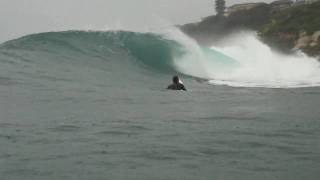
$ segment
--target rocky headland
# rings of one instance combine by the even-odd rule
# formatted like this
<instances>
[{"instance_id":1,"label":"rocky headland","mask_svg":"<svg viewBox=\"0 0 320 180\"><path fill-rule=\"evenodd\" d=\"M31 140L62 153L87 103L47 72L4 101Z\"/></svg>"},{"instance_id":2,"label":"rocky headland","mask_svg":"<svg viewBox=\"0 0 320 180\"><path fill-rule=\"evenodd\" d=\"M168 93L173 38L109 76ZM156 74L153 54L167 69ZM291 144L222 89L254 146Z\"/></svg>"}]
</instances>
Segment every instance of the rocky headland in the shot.
<instances>
[{"instance_id":1,"label":"rocky headland","mask_svg":"<svg viewBox=\"0 0 320 180\"><path fill-rule=\"evenodd\" d=\"M297 50L300 50L309 55L315 57L320 57L320 1L313 0L312 2L294 3L289 0L279 0L269 4L265 3L251 3L234 5L228 8L223 16L210 16L202 19L200 22L187 24L180 26L180 27L184 32L198 41L201 45L209 45L215 42L220 41L229 34L234 33L240 30L252 30L257 31L262 41L263 41L271 47L286 53L291 53Z\"/></svg>"}]
</instances>

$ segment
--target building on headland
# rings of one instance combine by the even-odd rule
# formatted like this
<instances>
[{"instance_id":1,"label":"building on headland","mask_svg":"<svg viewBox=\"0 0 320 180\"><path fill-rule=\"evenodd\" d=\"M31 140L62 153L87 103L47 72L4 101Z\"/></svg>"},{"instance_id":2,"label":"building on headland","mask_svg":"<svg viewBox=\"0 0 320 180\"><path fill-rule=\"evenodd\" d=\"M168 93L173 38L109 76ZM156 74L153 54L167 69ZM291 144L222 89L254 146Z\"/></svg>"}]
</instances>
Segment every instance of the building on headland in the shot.
<instances>
[{"instance_id":1,"label":"building on headland","mask_svg":"<svg viewBox=\"0 0 320 180\"><path fill-rule=\"evenodd\" d=\"M307 4L311 4L316 2L320 0L296 0L294 3L295 6L300 5Z\"/></svg>"},{"instance_id":2,"label":"building on headland","mask_svg":"<svg viewBox=\"0 0 320 180\"><path fill-rule=\"evenodd\" d=\"M264 3L245 3L241 4L236 4L231 6L227 8L225 14L224 12L224 16L228 16L236 12L249 10L259 6L262 5L266 4Z\"/></svg>"},{"instance_id":3,"label":"building on headland","mask_svg":"<svg viewBox=\"0 0 320 180\"><path fill-rule=\"evenodd\" d=\"M291 7L293 5L293 1L291 0L276 0L278 1L274 1L270 4L273 10L278 11L276 10L281 10Z\"/></svg>"},{"instance_id":4,"label":"building on headland","mask_svg":"<svg viewBox=\"0 0 320 180\"><path fill-rule=\"evenodd\" d=\"M306 0L296 0L294 3L295 6L306 4Z\"/></svg>"},{"instance_id":5,"label":"building on headland","mask_svg":"<svg viewBox=\"0 0 320 180\"><path fill-rule=\"evenodd\" d=\"M320 0L275 0L269 4L272 9L273 12L278 11L289 8L293 6L305 4L311 4L315 2L319 2ZM260 6L262 5L266 5L266 3L243 3L241 4L235 4L229 7L227 7L225 12L224 15L225 16L227 17L234 13L242 11L247 11Z\"/></svg>"}]
</instances>

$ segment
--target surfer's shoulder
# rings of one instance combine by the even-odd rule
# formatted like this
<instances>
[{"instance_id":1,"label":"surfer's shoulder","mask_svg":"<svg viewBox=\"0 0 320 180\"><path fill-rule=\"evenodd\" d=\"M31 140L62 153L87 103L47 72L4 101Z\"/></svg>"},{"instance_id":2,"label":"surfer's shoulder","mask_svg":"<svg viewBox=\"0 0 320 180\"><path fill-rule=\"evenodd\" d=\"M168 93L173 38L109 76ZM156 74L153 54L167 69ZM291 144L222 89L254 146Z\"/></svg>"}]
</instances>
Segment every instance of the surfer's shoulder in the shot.
<instances>
[{"instance_id":1,"label":"surfer's shoulder","mask_svg":"<svg viewBox=\"0 0 320 180\"><path fill-rule=\"evenodd\" d=\"M167 89L170 90L182 90L187 91L184 85L182 84L172 84L168 86Z\"/></svg>"},{"instance_id":2,"label":"surfer's shoulder","mask_svg":"<svg viewBox=\"0 0 320 180\"><path fill-rule=\"evenodd\" d=\"M172 84L168 86L167 89L170 90L176 90L177 88L175 84Z\"/></svg>"}]
</instances>

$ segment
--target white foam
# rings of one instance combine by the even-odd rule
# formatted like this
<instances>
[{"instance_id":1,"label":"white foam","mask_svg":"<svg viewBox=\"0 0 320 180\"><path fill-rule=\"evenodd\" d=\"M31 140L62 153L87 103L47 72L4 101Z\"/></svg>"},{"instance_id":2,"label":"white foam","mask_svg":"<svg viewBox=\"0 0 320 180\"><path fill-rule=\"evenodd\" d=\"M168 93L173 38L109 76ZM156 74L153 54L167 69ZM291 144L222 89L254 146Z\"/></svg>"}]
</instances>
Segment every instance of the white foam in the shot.
<instances>
[{"instance_id":1,"label":"white foam","mask_svg":"<svg viewBox=\"0 0 320 180\"><path fill-rule=\"evenodd\" d=\"M185 56L174 59L174 62L176 69L182 73L198 77L209 79L211 77L208 75L210 72L210 67L206 65L207 60L204 54L199 46L196 42L196 41L190 38L181 32L179 29L175 28L165 28L167 29L163 29L159 32L168 38L176 41L183 45L187 50Z\"/></svg>"},{"instance_id":2,"label":"white foam","mask_svg":"<svg viewBox=\"0 0 320 180\"><path fill-rule=\"evenodd\" d=\"M309 57L300 52L293 55L286 55L270 50L272 49L260 41L255 33L251 32L239 32L236 34L226 38L223 44L214 44L211 48L224 54L236 60L238 65L230 68L227 72L225 68L216 67L218 65L210 63L212 61L211 57L205 55L201 48L197 45L195 41L191 40L182 34L176 33L174 39L183 44L188 49L189 53L184 57L175 61L177 69L178 70L183 73L194 76L209 79L211 83L242 87L271 87L282 88L303 87L320 86L320 63L314 58Z\"/></svg>"}]
</instances>

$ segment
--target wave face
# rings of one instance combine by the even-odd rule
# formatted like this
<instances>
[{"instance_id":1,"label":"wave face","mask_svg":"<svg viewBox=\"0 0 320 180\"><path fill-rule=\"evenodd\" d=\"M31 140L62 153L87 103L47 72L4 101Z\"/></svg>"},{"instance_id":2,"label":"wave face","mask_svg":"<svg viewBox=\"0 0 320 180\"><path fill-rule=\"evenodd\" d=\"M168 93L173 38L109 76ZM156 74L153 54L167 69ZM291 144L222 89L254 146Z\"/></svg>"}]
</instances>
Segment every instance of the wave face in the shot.
<instances>
[{"instance_id":1,"label":"wave face","mask_svg":"<svg viewBox=\"0 0 320 180\"><path fill-rule=\"evenodd\" d=\"M211 48L202 47L178 31L172 31L160 34L152 33L142 33L122 31L110 32L98 32L68 31L66 32L54 32L31 35L4 43L0 47L1 72L8 76L13 77L22 81L26 79L43 83L43 79L54 82L88 79L88 83L101 81L121 85L124 79L134 85L140 86L146 82L153 82L155 77L165 77L167 82L168 75L181 73L189 76L203 78L214 84L220 84L234 86L288 87L320 86L320 76L319 63L314 59L304 56L286 56L273 52L252 34L240 34L225 41L224 45L216 45Z\"/></svg>"},{"instance_id":2,"label":"wave face","mask_svg":"<svg viewBox=\"0 0 320 180\"><path fill-rule=\"evenodd\" d=\"M170 75L177 73L173 64L173 58L182 56L184 50L180 44L172 40L166 39L159 35L150 33L141 33L121 31L111 32L96 32L74 31L68 31L66 32L53 32L31 35L7 42L0 46L0 76L19 83L28 84L32 87L44 87L47 89L69 90L80 89L104 89L111 86L116 93L117 89L125 89L132 88L139 91L139 87L144 88L148 85L153 88L155 78L163 79L165 84L169 83L171 79L161 77Z\"/></svg>"},{"instance_id":3,"label":"wave face","mask_svg":"<svg viewBox=\"0 0 320 180\"><path fill-rule=\"evenodd\" d=\"M144 64L157 70L168 71L172 71L172 58L182 54L182 47L174 41L165 39L159 35L148 33L140 33L120 31L116 32L96 32L74 31L68 31L66 32L54 32L31 35L15 40L4 43L1 47L1 49L4 55L9 55L20 54L27 51L37 55L45 53L48 56L57 55L62 57L60 59L76 58L80 59L84 58L98 58L115 61L121 61L126 57ZM123 56L118 58L113 56ZM34 62L39 58L35 58Z\"/></svg>"}]
</instances>

